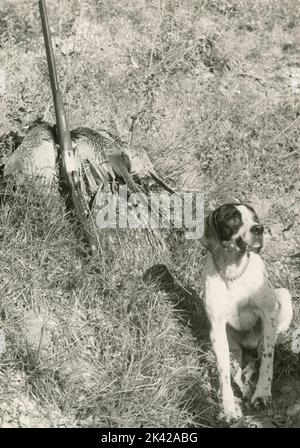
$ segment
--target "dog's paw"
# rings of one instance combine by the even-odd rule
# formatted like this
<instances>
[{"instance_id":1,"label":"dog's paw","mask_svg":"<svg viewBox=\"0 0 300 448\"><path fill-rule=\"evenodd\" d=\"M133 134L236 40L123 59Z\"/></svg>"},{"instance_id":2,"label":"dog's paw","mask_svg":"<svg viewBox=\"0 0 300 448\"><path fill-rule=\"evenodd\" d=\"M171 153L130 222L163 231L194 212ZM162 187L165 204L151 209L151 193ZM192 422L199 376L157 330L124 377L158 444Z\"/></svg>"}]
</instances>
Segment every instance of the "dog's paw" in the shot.
<instances>
[{"instance_id":1,"label":"dog's paw","mask_svg":"<svg viewBox=\"0 0 300 448\"><path fill-rule=\"evenodd\" d=\"M243 416L242 412L239 406L237 405L234 406L229 408L223 408L223 409L219 414L219 421L221 421L229 424L239 419Z\"/></svg>"},{"instance_id":2,"label":"dog's paw","mask_svg":"<svg viewBox=\"0 0 300 448\"><path fill-rule=\"evenodd\" d=\"M272 400L271 395L260 395L255 393L252 397L251 400L251 404L253 407L254 408L258 410L264 409L271 406Z\"/></svg>"}]
</instances>

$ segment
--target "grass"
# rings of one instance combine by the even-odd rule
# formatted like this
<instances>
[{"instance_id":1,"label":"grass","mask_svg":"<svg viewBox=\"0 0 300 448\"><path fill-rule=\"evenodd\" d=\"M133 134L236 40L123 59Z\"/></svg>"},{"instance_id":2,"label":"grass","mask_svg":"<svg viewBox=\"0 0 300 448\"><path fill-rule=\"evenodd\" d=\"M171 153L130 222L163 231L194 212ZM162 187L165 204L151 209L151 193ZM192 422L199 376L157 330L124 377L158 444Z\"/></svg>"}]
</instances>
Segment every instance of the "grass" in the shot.
<instances>
[{"instance_id":1,"label":"grass","mask_svg":"<svg viewBox=\"0 0 300 448\"><path fill-rule=\"evenodd\" d=\"M299 251L299 97L300 81L298 60L299 12L296 0L215 1L211 0L156 1L130 0L119 2L47 0L59 74L71 127L88 126L96 130L104 127L127 138L132 116L138 114L133 143L136 149L145 148L160 175L175 188L205 191L207 212L225 201L236 199L252 204L267 226L265 258L273 283L291 289L295 311L292 329L299 327L299 258L290 256ZM10 192L10 198L1 204L0 231L1 326L6 333L7 347L0 366L2 426L170 426L217 426L217 377L214 359L207 338L205 322L198 304L201 293L201 271L204 257L199 241L185 241L179 234L172 235L165 251L149 245L141 232L123 235L121 249L113 245L103 258L93 259L86 255L81 233L66 210L64 200L55 193L44 196L33 184ZM0 62L6 73L6 93L0 97L0 136L16 131L20 136L24 125L40 116L53 123L54 117L42 36L36 1L3 0L0 15ZM286 427L300 424L285 417L285 409L298 398L299 359L291 350L291 330L280 343L276 353L274 391L276 407ZM188 304L182 289L157 287L142 281L141 276L150 266L164 262L178 283L194 289Z\"/></svg>"}]
</instances>

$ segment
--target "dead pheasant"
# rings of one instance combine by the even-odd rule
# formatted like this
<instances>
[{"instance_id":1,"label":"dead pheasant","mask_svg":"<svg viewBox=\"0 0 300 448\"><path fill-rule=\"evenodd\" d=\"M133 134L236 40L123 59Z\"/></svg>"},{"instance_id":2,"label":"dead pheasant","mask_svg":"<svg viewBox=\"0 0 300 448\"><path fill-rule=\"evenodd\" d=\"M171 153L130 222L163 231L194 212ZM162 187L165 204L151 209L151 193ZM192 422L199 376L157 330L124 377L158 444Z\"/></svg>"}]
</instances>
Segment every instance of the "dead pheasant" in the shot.
<instances>
[{"instance_id":1,"label":"dead pheasant","mask_svg":"<svg viewBox=\"0 0 300 448\"><path fill-rule=\"evenodd\" d=\"M114 191L118 183L126 183L130 191L140 191L139 181L149 176L149 171L154 169L145 151L141 152L142 157L137 155L133 150L127 148L120 138L105 130L96 132L88 128L79 128L71 131L71 135L75 156L77 168L80 174L80 180L86 182L89 192L93 194L99 190L107 189L107 185ZM56 128L39 119L27 126L24 139L17 149L3 159L5 166L3 170L3 179L14 177L36 177L51 182L56 174L57 148ZM134 165L135 171L131 170Z\"/></svg>"},{"instance_id":2,"label":"dead pheasant","mask_svg":"<svg viewBox=\"0 0 300 448\"><path fill-rule=\"evenodd\" d=\"M171 193L175 192L158 177L146 151L142 148L136 149L130 147L117 136L103 129L97 132L91 129L82 127L71 131L71 137L75 154L77 169L80 174L80 182L85 182L87 193L93 195L98 191L110 189L115 192L119 183L126 183L130 192L141 191L141 186L149 187L153 181ZM7 179L11 177L31 177L40 178L47 183L51 183L56 176L57 172L56 165L58 152L57 147L58 141L56 133L56 128L38 118L28 126L25 137L17 149L4 159L5 166L3 170L3 178Z\"/></svg>"},{"instance_id":3,"label":"dead pheasant","mask_svg":"<svg viewBox=\"0 0 300 448\"><path fill-rule=\"evenodd\" d=\"M18 180L30 177L40 178L44 182L48 184L52 182L56 175L56 168L57 150L52 129L51 126L44 122L36 122L29 126L28 130L22 142L17 148L17 149L8 156L5 162L5 166L3 172L3 179L6 180L13 177L18 177Z\"/></svg>"},{"instance_id":4,"label":"dead pheasant","mask_svg":"<svg viewBox=\"0 0 300 448\"><path fill-rule=\"evenodd\" d=\"M90 193L94 194L98 191L108 190L107 185L111 191L115 192L119 183L126 183L131 192L140 191L140 188L133 178L131 171L131 161L124 149L124 145L119 138L104 130L97 132L87 128L79 128L71 131L71 138L75 153L77 168L83 190L86 183Z\"/></svg>"}]
</instances>

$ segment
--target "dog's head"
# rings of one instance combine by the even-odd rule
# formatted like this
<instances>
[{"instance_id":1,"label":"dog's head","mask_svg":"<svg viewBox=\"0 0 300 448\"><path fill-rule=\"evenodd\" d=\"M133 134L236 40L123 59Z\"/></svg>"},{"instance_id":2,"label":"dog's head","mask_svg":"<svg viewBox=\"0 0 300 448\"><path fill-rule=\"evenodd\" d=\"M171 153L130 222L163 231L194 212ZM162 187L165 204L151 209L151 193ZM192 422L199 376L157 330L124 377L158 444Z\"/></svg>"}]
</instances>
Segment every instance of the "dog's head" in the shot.
<instances>
[{"instance_id":1,"label":"dog's head","mask_svg":"<svg viewBox=\"0 0 300 448\"><path fill-rule=\"evenodd\" d=\"M212 212L205 220L204 234L200 241L207 248L212 252L222 248L232 249L242 254L250 251L259 252L263 246L263 236L264 228L259 222L258 218L254 209L247 205L241 204L224 204Z\"/></svg>"}]
</instances>

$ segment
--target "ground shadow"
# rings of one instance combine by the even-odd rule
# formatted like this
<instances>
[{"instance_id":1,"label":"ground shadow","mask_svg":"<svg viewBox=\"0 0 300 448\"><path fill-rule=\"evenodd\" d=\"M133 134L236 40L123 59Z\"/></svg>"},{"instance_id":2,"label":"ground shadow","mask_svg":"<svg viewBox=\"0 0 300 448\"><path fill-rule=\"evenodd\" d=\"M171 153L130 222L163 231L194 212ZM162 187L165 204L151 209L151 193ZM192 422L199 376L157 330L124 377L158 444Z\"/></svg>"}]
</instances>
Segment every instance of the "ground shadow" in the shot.
<instances>
[{"instance_id":1,"label":"ground shadow","mask_svg":"<svg viewBox=\"0 0 300 448\"><path fill-rule=\"evenodd\" d=\"M148 269L143 275L143 279L146 284L153 284L161 291L165 292L169 300L178 312L179 318L182 322L190 328L193 335L199 343L205 341L209 341L209 326L202 301L198 293L188 285L180 285L165 265L161 264L157 264Z\"/></svg>"},{"instance_id":2,"label":"ground shadow","mask_svg":"<svg viewBox=\"0 0 300 448\"><path fill-rule=\"evenodd\" d=\"M183 326L189 328L197 342L197 346L206 352L210 346L209 335L209 325L204 308L202 299L196 291L188 285L181 285L174 277L165 264L157 264L148 269L143 275L143 279L146 284L154 285L159 290L167 294L167 298L178 312L177 315ZM216 426L214 401L208 387L207 394L201 384L203 380L201 375L199 375L199 381L195 381L195 377L185 378L189 386L183 399L183 405L193 416L194 425L201 426ZM210 384L215 383L214 379L215 375L211 375L210 368L205 358L202 362L200 356L199 363L199 370L203 367L207 372L207 377L210 377Z\"/></svg>"}]
</instances>

